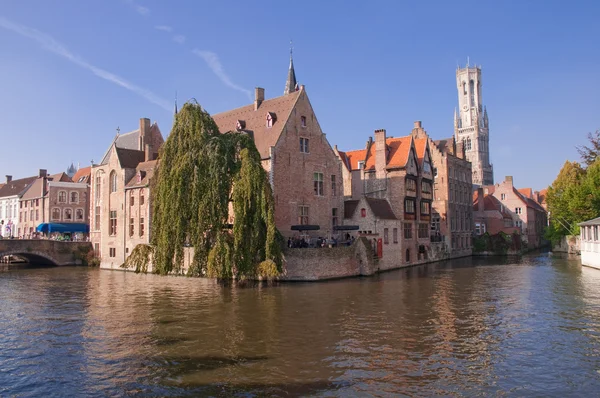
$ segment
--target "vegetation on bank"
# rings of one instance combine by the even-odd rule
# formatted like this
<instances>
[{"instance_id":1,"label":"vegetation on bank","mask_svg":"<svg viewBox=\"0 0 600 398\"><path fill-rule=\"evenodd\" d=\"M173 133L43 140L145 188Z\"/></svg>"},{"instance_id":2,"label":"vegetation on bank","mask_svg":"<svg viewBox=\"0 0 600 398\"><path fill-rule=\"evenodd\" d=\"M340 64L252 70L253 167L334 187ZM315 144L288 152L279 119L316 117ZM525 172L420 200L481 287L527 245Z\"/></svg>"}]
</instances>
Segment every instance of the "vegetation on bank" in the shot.
<instances>
[{"instance_id":1,"label":"vegetation on bank","mask_svg":"<svg viewBox=\"0 0 600 398\"><path fill-rule=\"evenodd\" d=\"M173 128L160 153L160 163L153 179L152 196L152 242L153 272L160 274L181 273L184 259L184 246L194 246L194 256L187 275L223 278L239 278L274 277L282 271L281 237L275 227L273 194L257 150L252 139L248 134L235 132L220 133L214 120L196 103L186 103L177 115ZM149 249L137 248L131 253L137 255L130 263L138 270L142 270L142 259L150 257Z\"/></svg>"},{"instance_id":2,"label":"vegetation on bank","mask_svg":"<svg viewBox=\"0 0 600 398\"><path fill-rule=\"evenodd\" d=\"M555 244L563 237L569 235L579 235L578 223L600 216L600 129L593 134L588 134L589 146L578 147L578 151L584 163L566 161L555 180L548 189L546 200L548 206L550 225L546 233L546 238Z\"/></svg>"},{"instance_id":3,"label":"vegetation on bank","mask_svg":"<svg viewBox=\"0 0 600 398\"><path fill-rule=\"evenodd\" d=\"M492 253L499 255L504 255L511 251L516 252L520 252L524 249L521 237L517 232L510 235L503 232L492 235L486 232L482 235L473 238L473 253L481 253L485 252Z\"/></svg>"}]
</instances>

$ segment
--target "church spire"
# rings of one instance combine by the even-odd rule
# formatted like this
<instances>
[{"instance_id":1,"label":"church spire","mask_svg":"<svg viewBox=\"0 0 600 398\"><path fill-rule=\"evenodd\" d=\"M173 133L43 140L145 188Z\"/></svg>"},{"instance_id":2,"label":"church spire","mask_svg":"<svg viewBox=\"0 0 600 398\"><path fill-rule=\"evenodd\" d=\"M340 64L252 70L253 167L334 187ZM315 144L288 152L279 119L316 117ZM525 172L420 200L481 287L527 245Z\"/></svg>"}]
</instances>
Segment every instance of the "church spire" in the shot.
<instances>
[{"instance_id":1,"label":"church spire","mask_svg":"<svg viewBox=\"0 0 600 398\"><path fill-rule=\"evenodd\" d=\"M290 62L287 80L285 86L284 95L297 91L298 85L296 79L293 63L293 50L292 43L290 40Z\"/></svg>"},{"instance_id":2,"label":"church spire","mask_svg":"<svg viewBox=\"0 0 600 398\"><path fill-rule=\"evenodd\" d=\"M176 90L175 97L175 108L174 113L176 116L178 112L177 101L177 92Z\"/></svg>"}]
</instances>

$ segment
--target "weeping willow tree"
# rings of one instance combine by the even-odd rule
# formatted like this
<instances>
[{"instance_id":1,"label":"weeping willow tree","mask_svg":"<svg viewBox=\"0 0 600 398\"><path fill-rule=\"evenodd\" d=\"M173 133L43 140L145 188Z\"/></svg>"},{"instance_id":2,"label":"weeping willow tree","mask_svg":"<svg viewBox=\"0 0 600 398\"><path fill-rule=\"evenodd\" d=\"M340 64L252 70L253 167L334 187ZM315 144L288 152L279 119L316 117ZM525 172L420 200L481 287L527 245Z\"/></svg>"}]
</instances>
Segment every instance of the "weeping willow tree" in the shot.
<instances>
[{"instance_id":1,"label":"weeping willow tree","mask_svg":"<svg viewBox=\"0 0 600 398\"><path fill-rule=\"evenodd\" d=\"M153 183L152 243L154 247L154 272L161 274L181 273L184 259L184 246L194 246L194 259L187 275L226 278L274 277L281 271L281 248L274 220L273 194L253 140L246 134L231 132L220 134L214 120L196 103L186 103L176 117L175 124L161 151L160 162ZM228 225L231 210L234 219L233 228Z\"/></svg>"}]
</instances>

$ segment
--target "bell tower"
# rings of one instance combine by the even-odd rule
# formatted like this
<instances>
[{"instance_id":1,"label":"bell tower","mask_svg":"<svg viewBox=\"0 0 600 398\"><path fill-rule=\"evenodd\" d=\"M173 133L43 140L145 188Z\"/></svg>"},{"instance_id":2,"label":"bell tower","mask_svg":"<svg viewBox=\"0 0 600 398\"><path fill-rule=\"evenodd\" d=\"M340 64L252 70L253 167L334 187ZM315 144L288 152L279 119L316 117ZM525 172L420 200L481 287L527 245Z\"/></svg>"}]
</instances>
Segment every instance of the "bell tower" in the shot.
<instances>
[{"instance_id":1,"label":"bell tower","mask_svg":"<svg viewBox=\"0 0 600 398\"><path fill-rule=\"evenodd\" d=\"M472 179L473 185L479 186L486 185L493 185L493 167L490 162L489 153L489 130L487 112L486 108L482 105L481 67L477 66L470 67L468 62L466 68L457 68L456 75L459 108L454 117L454 133L456 142L463 142L466 154L466 159L472 163L473 174Z\"/></svg>"}]
</instances>

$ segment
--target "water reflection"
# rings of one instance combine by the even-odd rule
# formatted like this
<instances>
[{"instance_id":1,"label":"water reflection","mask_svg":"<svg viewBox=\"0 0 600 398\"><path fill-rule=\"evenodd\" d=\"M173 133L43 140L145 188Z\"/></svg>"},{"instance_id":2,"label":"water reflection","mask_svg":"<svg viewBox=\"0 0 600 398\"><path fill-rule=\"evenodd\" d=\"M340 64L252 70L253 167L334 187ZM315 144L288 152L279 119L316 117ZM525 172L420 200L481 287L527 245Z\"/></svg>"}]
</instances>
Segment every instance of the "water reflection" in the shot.
<instances>
[{"instance_id":1,"label":"water reflection","mask_svg":"<svg viewBox=\"0 0 600 398\"><path fill-rule=\"evenodd\" d=\"M339 396L368 394L387 395L485 395L508 393L519 395L594 395L600 385L598 372L600 296L600 271L582 268L576 260L541 254L518 261L503 259L465 259L390 272L373 277L320 283L237 288L205 280L124 273L81 268L62 268L8 271L0 274L0 326L4 332L0 336L0 395L142 395L287 396L308 395Z\"/></svg>"}]
</instances>

